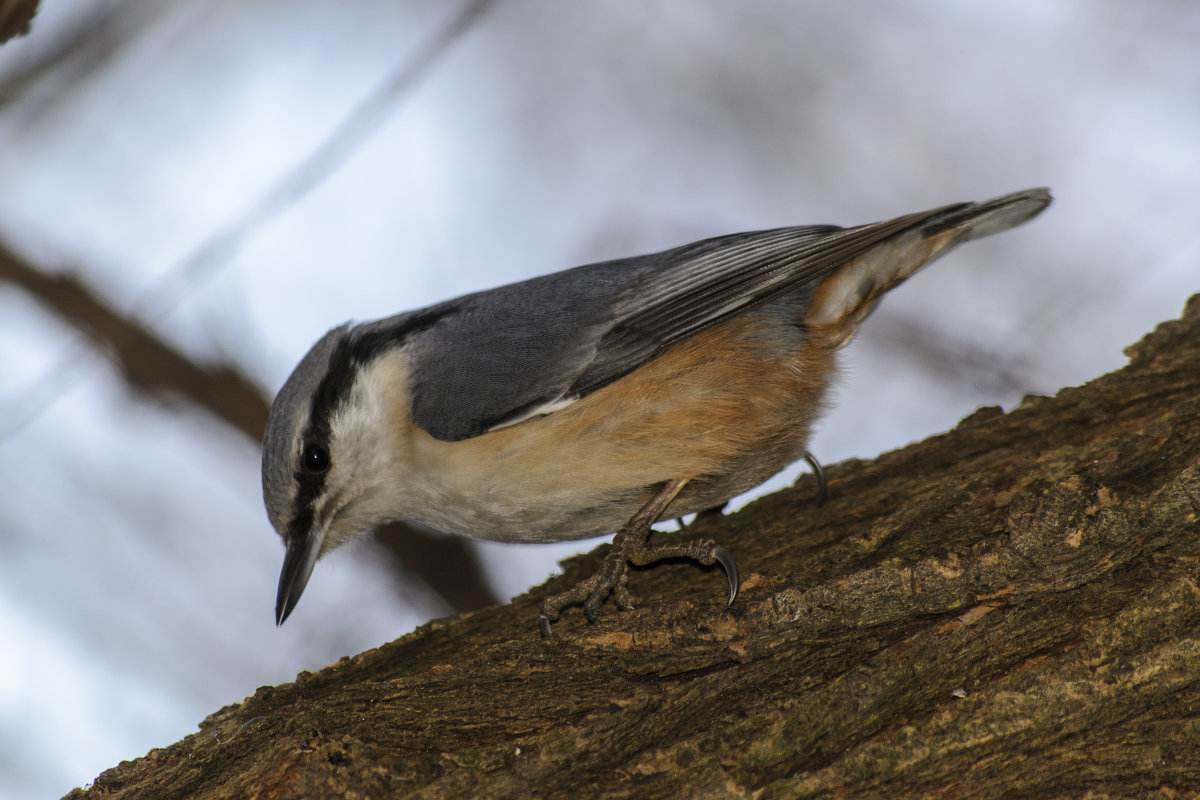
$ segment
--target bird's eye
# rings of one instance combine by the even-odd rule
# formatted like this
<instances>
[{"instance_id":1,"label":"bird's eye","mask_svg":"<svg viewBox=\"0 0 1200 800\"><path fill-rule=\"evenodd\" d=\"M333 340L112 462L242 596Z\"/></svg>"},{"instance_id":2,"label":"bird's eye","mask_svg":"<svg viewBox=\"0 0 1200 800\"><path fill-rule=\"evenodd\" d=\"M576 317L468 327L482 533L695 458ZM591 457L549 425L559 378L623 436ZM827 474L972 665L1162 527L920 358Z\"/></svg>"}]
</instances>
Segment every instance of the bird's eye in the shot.
<instances>
[{"instance_id":1,"label":"bird's eye","mask_svg":"<svg viewBox=\"0 0 1200 800\"><path fill-rule=\"evenodd\" d=\"M303 467L307 472L317 474L322 473L328 469L330 465L330 455L327 449L319 444L310 443L304 446L301 462Z\"/></svg>"}]
</instances>

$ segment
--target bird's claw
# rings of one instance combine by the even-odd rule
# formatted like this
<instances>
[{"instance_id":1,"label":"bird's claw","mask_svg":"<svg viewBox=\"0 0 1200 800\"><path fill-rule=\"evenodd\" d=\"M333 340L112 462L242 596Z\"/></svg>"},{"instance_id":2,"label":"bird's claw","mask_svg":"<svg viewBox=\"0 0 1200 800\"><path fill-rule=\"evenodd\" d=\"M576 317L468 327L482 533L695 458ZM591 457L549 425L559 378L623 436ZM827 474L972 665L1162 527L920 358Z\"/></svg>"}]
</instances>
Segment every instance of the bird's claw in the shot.
<instances>
[{"instance_id":1,"label":"bird's claw","mask_svg":"<svg viewBox=\"0 0 1200 800\"><path fill-rule=\"evenodd\" d=\"M737 597L740 586L740 581L738 569L736 563L730 554L722 547L716 546L713 551L714 558L723 568L726 574L728 585L728 591L726 607L730 607Z\"/></svg>"},{"instance_id":2,"label":"bird's claw","mask_svg":"<svg viewBox=\"0 0 1200 800\"><path fill-rule=\"evenodd\" d=\"M816 503L818 507L823 505L827 496L826 479L824 471L822 466L811 452L806 451L804 458L812 470L814 478L817 484L817 496Z\"/></svg>"},{"instance_id":3,"label":"bird's claw","mask_svg":"<svg viewBox=\"0 0 1200 800\"><path fill-rule=\"evenodd\" d=\"M603 601L611 594L617 606L625 612L636 607L628 588L628 565L645 566L667 558L688 558L707 566L721 564L727 579L727 592L726 607L731 606L737 597L740 586L739 570L734 559L727 551L710 540L698 540L679 544L672 544L651 548L640 545L627 554L615 547L609 553L600 569L591 577L565 592L547 597L542 602L538 617L539 628L543 637L551 636L551 623L557 619L562 609L572 605L583 605L585 616L593 624L601 618Z\"/></svg>"}]
</instances>

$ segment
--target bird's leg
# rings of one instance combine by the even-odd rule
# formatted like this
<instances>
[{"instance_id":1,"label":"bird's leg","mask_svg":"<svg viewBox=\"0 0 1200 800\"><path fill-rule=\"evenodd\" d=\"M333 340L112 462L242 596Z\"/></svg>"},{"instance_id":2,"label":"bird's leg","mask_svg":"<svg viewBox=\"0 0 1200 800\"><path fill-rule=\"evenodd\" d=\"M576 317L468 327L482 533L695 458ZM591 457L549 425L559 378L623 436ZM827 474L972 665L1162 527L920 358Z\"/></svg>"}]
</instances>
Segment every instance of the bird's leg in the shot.
<instances>
[{"instance_id":1,"label":"bird's leg","mask_svg":"<svg viewBox=\"0 0 1200 800\"><path fill-rule=\"evenodd\" d=\"M720 562L725 569L729 585L728 604L732 603L736 596L739 583L736 565L727 552L710 540L697 541L651 548L646 544L653 525L689 481L685 479L671 480L616 533L611 549L597 573L568 591L544 599L539 614L539 625L543 636L550 636L551 624L566 606L583 604L586 617L592 622L599 620L601 604L611 592L618 607L627 611L635 606L627 586L629 564L644 566L664 558L687 557L706 565Z\"/></svg>"}]
</instances>

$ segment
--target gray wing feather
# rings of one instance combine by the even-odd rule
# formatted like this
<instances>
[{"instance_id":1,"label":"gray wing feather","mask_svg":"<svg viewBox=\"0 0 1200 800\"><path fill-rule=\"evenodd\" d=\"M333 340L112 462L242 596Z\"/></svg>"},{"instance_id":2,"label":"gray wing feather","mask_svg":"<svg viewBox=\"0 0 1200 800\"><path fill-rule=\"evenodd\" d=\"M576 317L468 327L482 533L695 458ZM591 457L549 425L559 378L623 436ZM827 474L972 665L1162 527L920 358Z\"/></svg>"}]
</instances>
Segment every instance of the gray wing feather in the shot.
<instances>
[{"instance_id":1,"label":"gray wing feather","mask_svg":"<svg viewBox=\"0 0 1200 800\"><path fill-rule=\"evenodd\" d=\"M810 226L777 229L719 237L650 255L593 264L467 296L443 305L454 308L411 340L413 419L436 438L449 441L466 439L537 414L540 409L593 392L651 360L672 345L712 325L806 286L814 286L835 268L899 232L966 204L960 204L860 227ZM399 324L408 314L375 325Z\"/></svg>"}]
</instances>

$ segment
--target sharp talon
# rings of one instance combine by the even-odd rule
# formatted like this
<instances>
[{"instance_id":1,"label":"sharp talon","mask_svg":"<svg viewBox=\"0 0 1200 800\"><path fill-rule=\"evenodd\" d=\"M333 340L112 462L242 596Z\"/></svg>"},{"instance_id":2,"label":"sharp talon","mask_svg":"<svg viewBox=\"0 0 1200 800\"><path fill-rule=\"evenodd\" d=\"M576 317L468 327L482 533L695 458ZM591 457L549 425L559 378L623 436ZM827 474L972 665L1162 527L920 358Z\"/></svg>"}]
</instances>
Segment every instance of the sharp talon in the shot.
<instances>
[{"instance_id":1,"label":"sharp talon","mask_svg":"<svg viewBox=\"0 0 1200 800\"><path fill-rule=\"evenodd\" d=\"M549 638L551 635L551 622L545 613L540 612L538 616L538 623L543 638Z\"/></svg>"},{"instance_id":2,"label":"sharp talon","mask_svg":"<svg viewBox=\"0 0 1200 800\"><path fill-rule=\"evenodd\" d=\"M827 495L826 488L826 480L823 468L812 453L806 451L805 455L805 459L811 468L815 479L817 483L817 507L823 506Z\"/></svg>"},{"instance_id":3,"label":"sharp talon","mask_svg":"<svg viewBox=\"0 0 1200 800\"><path fill-rule=\"evenodd\" d=\"M727 607L731 606L737 596L740 586L740 580L737 565L732 557L724 548L717 546L713 551L713 555L722 566L726 573L728 584L728 588Z\"/></svg>"}]
</instances>

